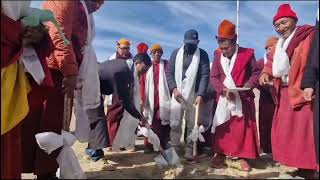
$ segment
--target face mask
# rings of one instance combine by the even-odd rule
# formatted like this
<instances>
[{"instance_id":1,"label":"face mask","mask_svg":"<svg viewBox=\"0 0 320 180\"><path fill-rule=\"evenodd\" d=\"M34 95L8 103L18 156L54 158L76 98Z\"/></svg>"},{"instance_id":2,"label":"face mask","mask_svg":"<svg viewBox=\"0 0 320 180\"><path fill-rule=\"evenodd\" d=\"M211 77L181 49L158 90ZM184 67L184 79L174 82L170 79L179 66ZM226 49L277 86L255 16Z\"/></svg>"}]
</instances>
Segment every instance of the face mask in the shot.
<instances>
[{"instance_id":1,"label":"face mask","mask_svg":"<svg viewBox=\"0 0 320 180\"><path fill-rule=\"evenodd\" d=\"M185 43L184 47L186 52L189 54L193 54L195 51L197 47L197 45L195 44Z\"/></svg>"}]
</instances>

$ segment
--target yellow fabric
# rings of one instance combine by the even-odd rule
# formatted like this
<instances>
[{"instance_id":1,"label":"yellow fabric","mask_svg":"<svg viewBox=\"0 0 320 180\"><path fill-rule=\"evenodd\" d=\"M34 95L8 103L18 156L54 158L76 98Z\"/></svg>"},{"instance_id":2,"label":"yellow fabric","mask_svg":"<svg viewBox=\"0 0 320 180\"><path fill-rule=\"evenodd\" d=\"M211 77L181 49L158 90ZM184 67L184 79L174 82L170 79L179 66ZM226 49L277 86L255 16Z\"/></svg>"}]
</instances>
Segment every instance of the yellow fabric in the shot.
<instances>
[{"instance_id":1,"label":"yellow fabric","mask_svg":"<svg viewBox=\"0 0 320 180\"><path fill-rule=\"evenodd\" d=\"M1 69L1 136L16 126L20 122L25 118L29 111L28 101L27 96L28 92L30 92L31 88L27 77L22 66L16 62L6 67Z\"/></svg>"},{"instance_id":2,"label":"yellow fabric","mask_svg":"<svg viewBox=\"0 0 320 180\"><path fill-rule=\"evenodd\" d=\"M159 50L163 51L162 47L158 44L153 44L150 49L150 53L151 52L155 50Z\"/></svg>"},{"instance_id":3,"label":"yellow fabric","mask_svg":"<svg viewBox=\"0 0 320 180\"><path fill-rule=\"evenodd\" d=\"M131 45L130 41L126 39L123 38L117 41L118 45L122 44L127 45Z\"/></svg>"}]
</instances>

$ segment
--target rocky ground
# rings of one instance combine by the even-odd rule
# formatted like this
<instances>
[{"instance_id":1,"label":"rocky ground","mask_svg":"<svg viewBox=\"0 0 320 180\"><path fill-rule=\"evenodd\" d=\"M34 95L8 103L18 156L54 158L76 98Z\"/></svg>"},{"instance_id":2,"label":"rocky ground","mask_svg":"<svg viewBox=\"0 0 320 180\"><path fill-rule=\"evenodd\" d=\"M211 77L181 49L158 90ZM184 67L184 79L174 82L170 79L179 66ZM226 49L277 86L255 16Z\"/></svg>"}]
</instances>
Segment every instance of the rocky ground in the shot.
<instances>
[{"instance_id":1,"label":"rocky ground","mask_svg":"<svg viewBox=\"0 0 320 180\"><path fill-rule=\"evenodd\" d=\"M222 169L214 169L210 167L210 157L209 153L204 157L200 158L198 163L194 164L183 159L181 159L181 165L174 168L169 168L160 170L154 161L155 154L143 154L143 140L139 137L136 141L136 152L131 152L125 151L114 153L116 152L108 152L105 150L105 156L109 163L116 165L116 171L107 171L103 169L103 161L94 162L88 159L84 152L87 145L86 143L81 143L77 141L73 146L73 148L77 156L81 166L89 179L148 179L152 178L161 179L173 179L177 178L182 179L190 179L194 178L203 179L212 179L216 178L223 179L302 179L299 177L293 177L293 172L297 169L286 167L274 162L271 158L266 155L262 156L259 160L249 162L253 168L251 172L243 172L232 168ZM22 174L22 179L29 179L34 178L33 174ZM73 118L70 129L74 130L74 116ZM258 109L258 98L256 98L256 109ZM255 91L256 97L259 97L259 92Z\"/></svg>"},{"instance_id":2,"label":"rocky ground","mask_svg":"<svg viewBox=\"0 0 320 180\"><path fill-rule=\"evenodd\" d=\"M246 179L260 179L273 178L277 179L281 178L286 179L292 179L293 177L289 174L296 170L295 169L282 166L272 161L267 155L256 161L249 162L254 167L251 172L243 172L232 168L222 169L214 169L210 167L210 155L201 158L198 163L195 164L187 161L182 158L181 161L181 165L174 168L160 169L158 167L154 161L155 154L143 154L143 140L139 137L136 142L136 152L131 152L125 151L114 153L116 152L108 152L105 150L105 156L109 163L116 165L116 171L107 171L103 169L103 161L94 162L88 159L84 152L87 145L86 143L81 143L77 141L74 145L73 148L77 156L81 166L89 179L104 179L108 178L113 179L148 179L152 178L163 179L172 179L176 178L183 179L190 179L194 178L209 179L217 178L226 179L236 178L237 179L241 178ZM34 178L33 174L23 174L22 178L25 179Z\"/></svg>"}]
</instances>

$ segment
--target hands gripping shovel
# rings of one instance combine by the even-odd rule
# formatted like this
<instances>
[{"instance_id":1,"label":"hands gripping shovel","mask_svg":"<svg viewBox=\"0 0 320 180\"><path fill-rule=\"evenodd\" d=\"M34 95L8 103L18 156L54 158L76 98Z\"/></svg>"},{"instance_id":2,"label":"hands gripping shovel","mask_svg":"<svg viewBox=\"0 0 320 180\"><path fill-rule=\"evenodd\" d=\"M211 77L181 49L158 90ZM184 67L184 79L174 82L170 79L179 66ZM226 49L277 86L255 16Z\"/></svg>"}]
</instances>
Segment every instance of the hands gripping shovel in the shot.
<instances>
[{"instance_id":1,"label":"hands gripping shovel","mask_svg":"<svg viewBox=\"0 0 320 180\"><path fill-rule=\"evenodd\" d=\"M146 134L147 138L148 136L148 141L152 144L155 151L160 151L160 154L155 157L154 159L157 165L160 169L170 166L175 166L179 164L180 164L180 159L173 147L170 148L166 150L163 150L160 144L160 141L157 135L153 132L148 123L146 123L146 127L148 131Z\"/></svg>"}]
</instances>

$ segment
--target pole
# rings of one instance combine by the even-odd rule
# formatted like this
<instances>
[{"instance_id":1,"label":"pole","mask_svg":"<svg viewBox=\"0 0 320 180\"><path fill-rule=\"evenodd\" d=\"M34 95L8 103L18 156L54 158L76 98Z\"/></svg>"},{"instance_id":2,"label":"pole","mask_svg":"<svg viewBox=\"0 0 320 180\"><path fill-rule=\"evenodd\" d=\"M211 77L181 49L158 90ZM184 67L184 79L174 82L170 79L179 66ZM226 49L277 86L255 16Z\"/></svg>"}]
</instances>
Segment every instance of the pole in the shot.
<instances>
[{"instance_id":1,"label":"pole","mask_svg":"<svg viewBox=\"0 0 320 180\"><path fill-rule=\"evenodd\" d=\"M237 15L237 23L236 28L237 40L237 44L239 44L239 0L237 0L237 13L236 11Z\"/></svg>"}]
</instances>

